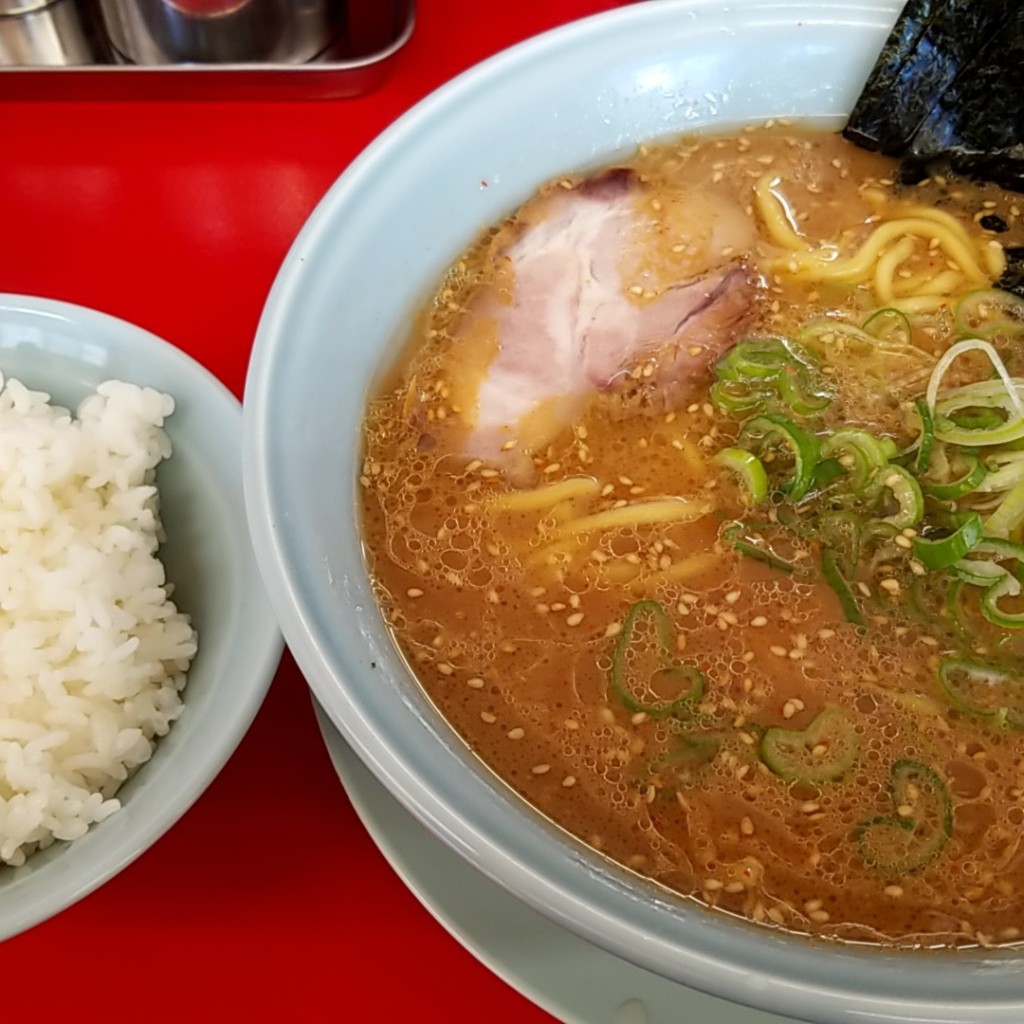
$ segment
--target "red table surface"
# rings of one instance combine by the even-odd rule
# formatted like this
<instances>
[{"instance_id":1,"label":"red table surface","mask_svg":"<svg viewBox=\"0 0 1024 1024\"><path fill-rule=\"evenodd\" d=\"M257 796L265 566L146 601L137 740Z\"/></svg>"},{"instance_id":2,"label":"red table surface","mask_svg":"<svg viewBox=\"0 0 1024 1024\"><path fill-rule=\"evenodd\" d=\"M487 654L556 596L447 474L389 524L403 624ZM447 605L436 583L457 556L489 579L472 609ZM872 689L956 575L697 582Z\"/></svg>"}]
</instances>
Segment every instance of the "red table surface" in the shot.
<instances>
[{"instance_id":1,"label":"red table surface","mask_svg":"<svg viewBox=\"0 0 1024 1024\"><path fill-rule=\"evenodd\" d=\"M330 765L301 675L286 652L262 711L232 760L194 807L160 842L109 883L54 918L2 944L3 1018L31 1020L45 1007L48 1018L84 1020L341 1020L548 1021L552 1019L495 977L442 929L392 872L356 818ZM8 102L0 105L0 291L33 294L84 304L134 322L194 355L241 397L251 344L267 290L301 223L340 172L390 122L443 81L502 48L567 21L618 5L612 0L520 0L506 8L460 0L418 0L417 28L383 85L370 95L345 100L286 102Z\"/></svg>"}]
</instances>

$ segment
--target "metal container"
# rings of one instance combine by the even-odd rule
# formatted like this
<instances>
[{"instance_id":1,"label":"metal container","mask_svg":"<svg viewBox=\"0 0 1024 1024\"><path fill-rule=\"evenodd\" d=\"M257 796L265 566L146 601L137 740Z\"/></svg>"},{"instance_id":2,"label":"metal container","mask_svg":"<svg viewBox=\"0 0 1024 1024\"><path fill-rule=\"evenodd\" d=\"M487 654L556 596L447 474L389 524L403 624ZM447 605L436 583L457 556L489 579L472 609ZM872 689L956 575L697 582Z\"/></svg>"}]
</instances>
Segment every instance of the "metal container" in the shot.
<instances>
[{"instance_id":1,"label":"metal container","mask_svg":"<svg viewBox=\"0 0 1024 1024\"><path fill-rule=\"evenodd\" d=\"M109 40L118 56L128 63L152 65L188 63L233 64L255 62L294 64L307 62L329 48L344 26L342 0L99 0Z\"/></svg>"},{"instance_id":2,"label":"metal container","mask_svg":"<svg viewBox=\"0 0 1024 1024\"><path fill-rule=\"evenodd\" d=\"M75 0L0 0L0 66L15 67L60 67L90 64L97 58L93 46L84 28Z\"/></svg>"},{"instance_id":3,"label":"metal container","mask_svg":"<svg viewBox=\"0 0 1024 1024\"><path fill-rule=\"evenodd\" d=\"M377 88L386 79L397 56L415 30L415 0L342 0L341 27L326 49L303 63L272 61L126 63L126 57L116 55L104 35L98 0L55 0L61 4L79 3L82 23L95 54L93 63L57 65L7 65L0 58L0 100L63 101L251 100L258 101L337 99L359 96ZM0 4L30 4L40 0L0 0Z\"/></svg>"}]
</instances>

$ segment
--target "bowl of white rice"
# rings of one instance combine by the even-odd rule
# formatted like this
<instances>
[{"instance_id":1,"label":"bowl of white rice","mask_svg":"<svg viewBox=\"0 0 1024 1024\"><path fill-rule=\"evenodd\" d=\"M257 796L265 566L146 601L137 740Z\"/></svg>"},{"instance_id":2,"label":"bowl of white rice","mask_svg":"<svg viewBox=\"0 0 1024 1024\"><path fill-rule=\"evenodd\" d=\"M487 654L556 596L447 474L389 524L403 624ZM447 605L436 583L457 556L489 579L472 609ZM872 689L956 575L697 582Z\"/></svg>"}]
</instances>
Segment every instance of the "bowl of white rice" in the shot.
<instances>
[{"instance_id":1,"label":"bowl of white rice","mask_svg":"<svg viewBox=\"0 0 1024 1024\"><path fill-rule=\"evenodd\" d=\"M0 940L48 918L104 882L155 842L204 791L236 748L262 702L280 659L282 643L258 574L246 529L241 477L240 405L220 382L186 354L142 329L93 310L44 299L0 294Z\"/></svg>"}]
</instances>

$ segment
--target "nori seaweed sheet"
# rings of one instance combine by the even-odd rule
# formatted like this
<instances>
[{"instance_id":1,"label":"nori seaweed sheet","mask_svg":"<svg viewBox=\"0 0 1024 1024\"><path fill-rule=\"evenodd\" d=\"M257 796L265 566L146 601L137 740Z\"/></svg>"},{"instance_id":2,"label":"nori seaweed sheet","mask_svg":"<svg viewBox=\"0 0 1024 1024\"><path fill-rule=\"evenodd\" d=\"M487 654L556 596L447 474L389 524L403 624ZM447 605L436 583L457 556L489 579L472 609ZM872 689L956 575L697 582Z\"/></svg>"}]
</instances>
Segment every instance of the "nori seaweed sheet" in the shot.
<instances>
[{"instance_id":1,"label":"nori seaweed sheet","mask_svg":"<svg viewBox=\"0 0 1024 1024\"><path fill-rule=\"evenodd\" d=\"M997 283L999 287L1012 292L1024 299L1024 246L1013 246L1005 248L1006 264L1006 269Z\"/></svg>"},{"instance_id":2,"label":"nori seaweed sheet","mask_svg":"<svg viewBox=\"0 0 1024 1024\"><path fill-rule=\"evenodd\" d=\"M844 136L862 147L894 155L902 154L937 102L977 56L981 46L991 40L1019 6L1019 0L908 0L881 52L843 132Z\"/></svg>"},{"instance_id":3,"label":"nori seaweed sheet","mask_svg":"<svg viewBox=\"0 0 1024 1024\"><path fill-rule=\"evenodd\" d=\"M1020 92L1024 62L1024 6L1020 6L997 35L981 48L976 59L944 92L932 108L914 136L901 168L901 178L905 181L921 180L938 162L968 176L987 180L1014 191L1024 191L1024 108Z\"/></svg>"}]
</instances>

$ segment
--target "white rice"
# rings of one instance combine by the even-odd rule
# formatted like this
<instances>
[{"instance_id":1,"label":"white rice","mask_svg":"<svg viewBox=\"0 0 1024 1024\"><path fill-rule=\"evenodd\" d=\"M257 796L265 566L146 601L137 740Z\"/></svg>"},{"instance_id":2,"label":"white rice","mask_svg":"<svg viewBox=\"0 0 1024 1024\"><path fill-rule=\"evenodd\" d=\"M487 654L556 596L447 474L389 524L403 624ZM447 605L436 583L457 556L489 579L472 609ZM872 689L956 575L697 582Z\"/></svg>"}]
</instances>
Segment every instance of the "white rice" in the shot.
<instances>
[{"instance_id":1,"label":"white rice","mask_svg":"<svg viewBox=\"0 0 1024 1024\"><path fill-rule=\"evenodd\" d=\"M180 695L197 644L190 622L173 604L157 550L161 538L155 468L172 450L162 425L174 408L173 399L152 389L109 380L81 404L76 417L49 402L48 396L0 376L0 861L19 866L29 854L58 840L73 840L121 807L114 794L133 770L152 756L154 739L165 734L182 710Z\"/></svg>"}]
</instances>

